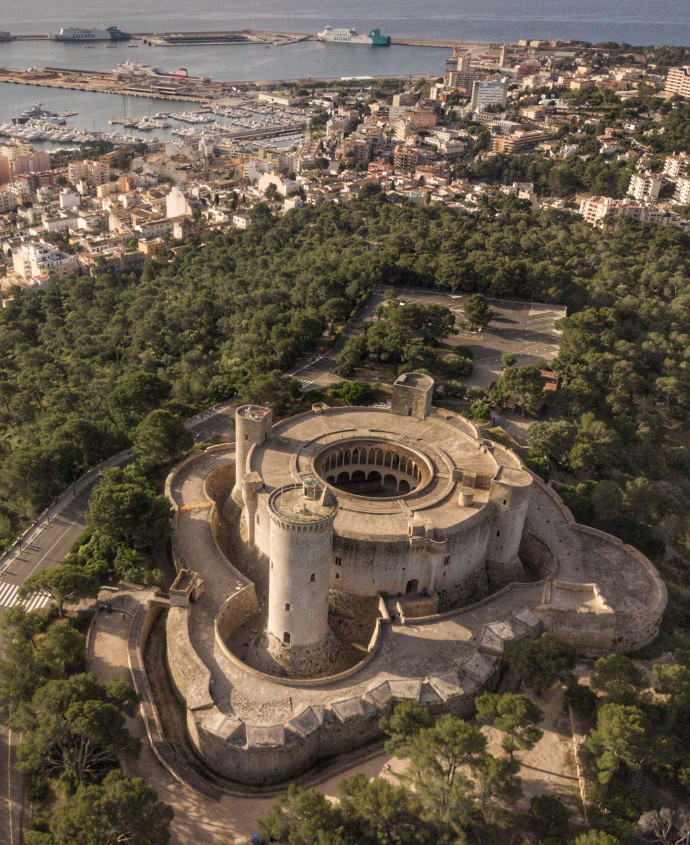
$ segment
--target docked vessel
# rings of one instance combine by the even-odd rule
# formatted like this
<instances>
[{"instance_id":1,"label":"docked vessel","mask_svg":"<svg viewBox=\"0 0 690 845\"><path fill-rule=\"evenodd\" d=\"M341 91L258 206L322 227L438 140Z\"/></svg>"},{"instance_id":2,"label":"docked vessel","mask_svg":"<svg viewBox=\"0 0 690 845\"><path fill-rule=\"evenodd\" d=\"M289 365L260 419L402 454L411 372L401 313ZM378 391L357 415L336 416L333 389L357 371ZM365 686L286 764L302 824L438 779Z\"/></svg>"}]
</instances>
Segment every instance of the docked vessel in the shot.
<instances>
[{"instance_id":1,"label":"docked vessel","mask_svg":"<svg viewBox=\"0 0 690 845\"><path fill-rule=\"evenodd\" d=\"M16 125L24 124L31 120L39 118L49 118L53 119L58 118L58 114L47 109L40 103L36 103L33 107L22 112L12 119L12 122Z\"/></svg>"},{"instance_id":2,"label":"docked vessel","mask_svg":"<svg viewBox=\"0 0 690 845\"><path fill-rule=\"evenodd\" d=\"M104 30L94 29L87 29L76 27L62 27L58 33L51 33L48 35L49 39L57 41L73 42L106 41L122 41L131 39L131 34L121 31L117 26L111 26Z\"/></svg>"},{"instance_id":3,"label":"docked vessel","mask_svg":"<svg viewBox=\"0 0 690 845\"><path fill-rule=\"evenodd\" d=\"M189 76L187 69L181 67L173 71L168 72L164 71L158 66L153 66L129 60L118 64L114 72L118 74L138 76L156 76L170 77L180 79L185 79Z\"/></svg>"},{"instance_id":4,"label":"docked vessel","mask_svg":"<svg viewBox=\"0 0 690 845\"><path fill-rule=\"evenodd\" d=\"M368 35L360 34L354 28L348 29L340 29L327 25L322 32L317 33L317 37L320 41L335 43L355 44L369 46L389 46L391 42L391 37L382 35L380 29L372 29Z\"/></svg>"}]
</instances>

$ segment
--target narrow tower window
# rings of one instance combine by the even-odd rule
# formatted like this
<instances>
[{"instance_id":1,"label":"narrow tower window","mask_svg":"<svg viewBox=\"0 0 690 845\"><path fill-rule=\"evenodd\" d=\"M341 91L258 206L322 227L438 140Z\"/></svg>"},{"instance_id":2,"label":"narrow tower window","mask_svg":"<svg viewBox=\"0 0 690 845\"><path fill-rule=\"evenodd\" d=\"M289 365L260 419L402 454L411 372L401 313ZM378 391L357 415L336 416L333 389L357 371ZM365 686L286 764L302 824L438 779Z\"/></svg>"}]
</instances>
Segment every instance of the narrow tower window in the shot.
<instances>
[{"instance_id":1,"label":"narrow tower window","mask_svg":"<svg viewBox=\"0 0 690 845\"><path fill-rule=\"evenodd\" d=\"M310 582L315 582L315 573L312 573L310 576Z\"/></svg>"},{"instance_id":2,"label":"narrow tower window","mask_svg":"<svg viewBox=\"0 0 690 845\"><path fill-rule=\"evenodd\" d=\"M286 603L285 606L285 611L289 612L291 608L290 607L290 603Z\"/></svg>"},{"instance_id":3,"label":"narrow tower window","mask_svg":"<svg viewBox=\"0 0 690 845\"><path fill-rule=\"evenodd\" d=\"M291 641L291 637L290 633L286 631L283 635L283 643L286 644L290 644Z\"/></svg>"}]
</instances>

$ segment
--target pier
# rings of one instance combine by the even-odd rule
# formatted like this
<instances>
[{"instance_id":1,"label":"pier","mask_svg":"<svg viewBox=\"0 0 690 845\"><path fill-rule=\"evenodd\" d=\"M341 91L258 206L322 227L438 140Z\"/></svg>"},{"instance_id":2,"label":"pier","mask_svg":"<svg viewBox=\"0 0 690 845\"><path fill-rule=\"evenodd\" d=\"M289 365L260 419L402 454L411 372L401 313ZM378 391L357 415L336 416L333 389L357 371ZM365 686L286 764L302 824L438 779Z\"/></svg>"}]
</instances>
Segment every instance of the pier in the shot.
<instances>
[{"instance_id":1,"label":"pier","mask_svg":"<svg viewBox=\"0 0 690 845\"><path fill-rule=\"evenodd\" d=\"M50 88L68 89L96 93L143 97L161 100L190 102L199 105L207 105L232 95L231 89L255 90L279 84L308 85L319 83L357 82L362 83L386 80L416 80L430 78L430 74L420 73L370 75L351 77L334 77L250 80L233 80L221 82L212 82L196 77L189 77L179 82L174 77L162 76L137 76L82 69L47 67L41 70L28 70L0 67L0 83L19 84Z\"/></svg>"}]
</instances>

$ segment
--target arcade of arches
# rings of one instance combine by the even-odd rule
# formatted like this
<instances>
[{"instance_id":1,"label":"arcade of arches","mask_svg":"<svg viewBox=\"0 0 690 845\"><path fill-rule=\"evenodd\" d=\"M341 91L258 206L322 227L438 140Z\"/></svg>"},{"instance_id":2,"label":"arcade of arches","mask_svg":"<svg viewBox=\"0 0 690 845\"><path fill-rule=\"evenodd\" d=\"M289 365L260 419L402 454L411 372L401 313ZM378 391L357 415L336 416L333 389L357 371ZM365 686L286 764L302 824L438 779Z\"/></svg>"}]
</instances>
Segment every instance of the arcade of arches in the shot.
<instances>
[{"instance_id":1,"label":"arcade of arches","mask_svg":"<svg viewBox=\"0 0 690 845\"><path fill-rule=\"evenodd\" d=\"M315 469L329 484L347 493L369 497L394 497L407 494L423 487L431 480L432 470L422 456L399 444L376 441L351 441L330 447L319 454L315 461Z\"/></svg>"}]
</instances>

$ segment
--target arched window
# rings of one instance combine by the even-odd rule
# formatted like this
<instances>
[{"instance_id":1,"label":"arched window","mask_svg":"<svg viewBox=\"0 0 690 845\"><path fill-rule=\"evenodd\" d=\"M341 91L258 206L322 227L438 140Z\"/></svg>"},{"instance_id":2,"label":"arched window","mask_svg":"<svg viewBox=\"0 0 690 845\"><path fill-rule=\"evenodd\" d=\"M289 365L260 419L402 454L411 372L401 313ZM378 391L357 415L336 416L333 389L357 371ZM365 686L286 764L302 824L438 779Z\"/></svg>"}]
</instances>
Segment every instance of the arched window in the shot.
<instances>
[{"instance_id":1,"label":"arched window","mask_svg":"<svg viewBox=\"0 0 690 845\"><path fill-rule=\"evenodd\" d=\"M286 644L290 644L291 641L291 637L290 633L286 631L283 635L283 643Z\"/></svg>"},{"instance_id":2,"label":"arched window","mask_svg":"<svg viewBox=\"0 0 690 845\"><path fill-rule=\"evenodd\" d=\"M291 608L290 603L286 603L285 606L285 611L289 612Z\"/></svg>"},{"instance_id":3,"label":"arched window","mask_svg":"<svg viewBox=\"0 0 690 845\"><path fill-rule=\"evenodd\" d=\"M315 582L315 573L311 573L310 578L310 582Z\"/></svg>"}]
</instances>

